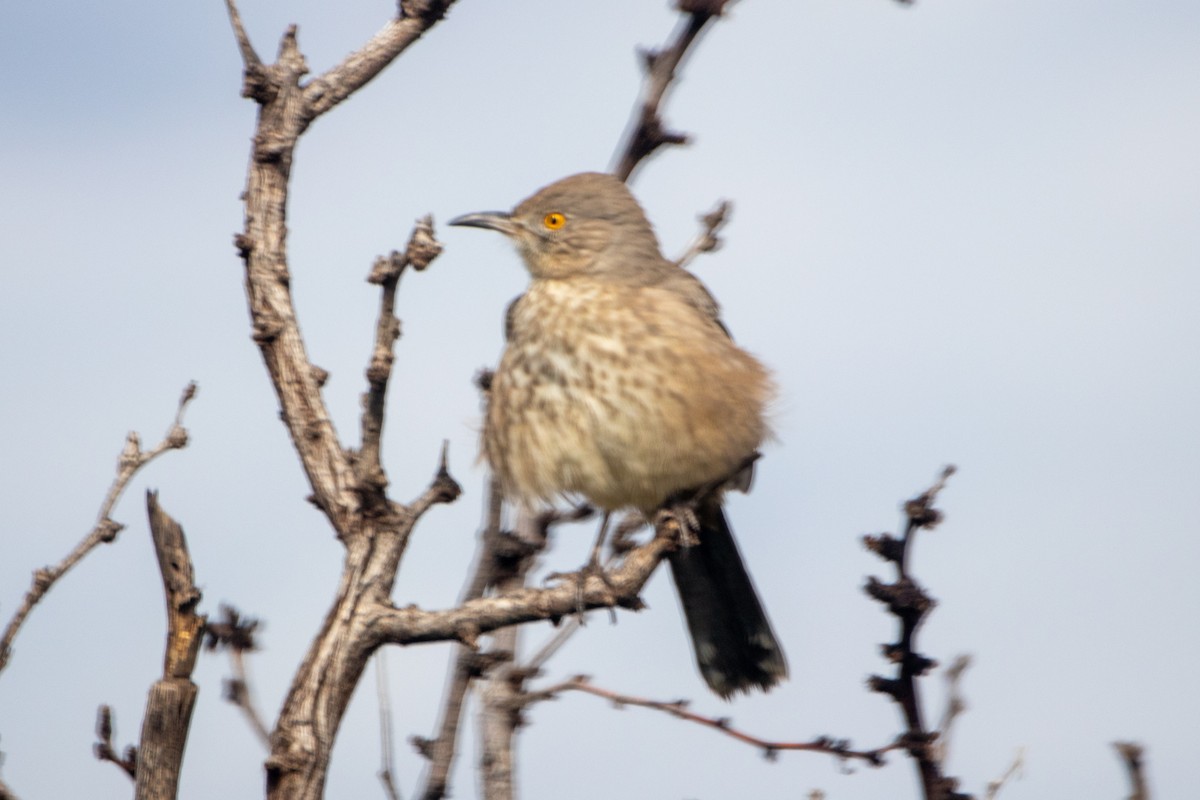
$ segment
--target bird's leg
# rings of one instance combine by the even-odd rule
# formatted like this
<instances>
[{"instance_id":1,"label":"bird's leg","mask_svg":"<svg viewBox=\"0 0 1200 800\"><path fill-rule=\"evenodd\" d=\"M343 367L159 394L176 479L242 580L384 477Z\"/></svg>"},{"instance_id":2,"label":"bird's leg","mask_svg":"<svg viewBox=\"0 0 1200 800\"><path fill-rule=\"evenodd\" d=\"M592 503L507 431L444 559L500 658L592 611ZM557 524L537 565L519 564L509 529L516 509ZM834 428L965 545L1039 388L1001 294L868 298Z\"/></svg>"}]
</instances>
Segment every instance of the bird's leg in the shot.
<instances>
[{"instance_id":1,"label":"bird's leg","mask_svg":"<svg viewBox=\"0 0 1200 800\"><path fill-rule=\"evenodd\" d=\"M599 573L603 578L604 572L601 566L601 554L604 543L606 541L611 512L605 511L601 523L598 535L594 544L588 561L583 570L588 573Z\"/></svg>"},{"instance_id":2,"label":"bird's leg","mask_svg":"<svg viewBox=\"0 0 1200 800\"><path fill-rule=\"evenodd\" d=\"M590 556L586 564L579 570L573 573L550 573L545 580L551 580L569 577L573 577L576 581L577 595L577 613L582 624L584 608L584 589L588 578L593 575L599 578L611 592L614 588L601 562L601 554L607 535L611 512L606 511L602 519L598 536L591 550Z\"/></svg>"}]
</instances>

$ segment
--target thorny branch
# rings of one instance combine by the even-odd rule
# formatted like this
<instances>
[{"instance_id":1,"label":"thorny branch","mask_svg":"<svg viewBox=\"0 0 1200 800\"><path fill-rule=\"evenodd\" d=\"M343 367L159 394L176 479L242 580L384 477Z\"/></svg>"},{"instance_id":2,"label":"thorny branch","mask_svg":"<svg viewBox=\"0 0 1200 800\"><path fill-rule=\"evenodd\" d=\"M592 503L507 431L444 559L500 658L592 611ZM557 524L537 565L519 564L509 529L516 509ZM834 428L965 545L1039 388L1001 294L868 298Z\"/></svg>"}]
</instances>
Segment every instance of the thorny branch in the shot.
<instances>
[{"instance_id":1,"label":"thorny branch","mask_svg":"<svg viewBox=\"0 0 1200 800\"><path fill-rule=\"evenodd\" d=\"M808 742L782 742L765 740L735 728L729 719L705 716L688 710L688 701L682 700L664 702L617 693L593 685L587 676L580 675L530 694L527 703L555 699L564 692L577 691L608 699L618 708L636 706L660 711L680 719L714 729L727 736L760 749L768 759L775 759L781 751L805 751L829 754L843 760L860 760L872 766L884 765L886 752L904 748L904 743L899 740L888 745L870 750L853 750L848 740L822 736Z\"/></svg>"},{"instance_id":2,"label":"thorny branch","mask_svg":"<svg viewBox=\"0 0 1200 800\"><path fill-rule=\"evenodd\" d=\"M112 512L133 477L145 466L166 451L186 447L189 435L181 423L188 403L197 395L197 385L193 382L186 386L179 401L174 419L163 440L149 451L142 451L139 437L136 432L130 432L118 460L116 475L101 505L95 526L58 565L35 570L31 587L0 638L0 673L5 668L11 655L13 641L33 608L60 578L100 544L113 542L124 526L111 518Z\"/></svg>"},{"instance_id":3,"label":"thorny branch","mask_svg":"<svg viewBox=\"0 0 1200 800\"><path fill-rule=\"evenodd\" d=\"M898 667L896 677L872 676L867 683L871 689L889 695L901 708L907 728L900 740L917 765L926 800L968 800L970 796L957 792L958 780L942 774L943 765L937 757L936 744L938 733L927 729L923 719L917 679L936 665L935 661L916 652L916 631L935 603L909 573L907 559L917 530L936 527L943 515L932 505L956 468L947 465L937 481L925 492L905 504L907 524L903 538L897 539L889 534L864 536L864 544L882 558L895 564L898 576L894 583L885 584L872 576L864 588L869 596L887 605L888 611L900 620L900 641L883 646L883 655Z\"/></svg>"}]
</instances>

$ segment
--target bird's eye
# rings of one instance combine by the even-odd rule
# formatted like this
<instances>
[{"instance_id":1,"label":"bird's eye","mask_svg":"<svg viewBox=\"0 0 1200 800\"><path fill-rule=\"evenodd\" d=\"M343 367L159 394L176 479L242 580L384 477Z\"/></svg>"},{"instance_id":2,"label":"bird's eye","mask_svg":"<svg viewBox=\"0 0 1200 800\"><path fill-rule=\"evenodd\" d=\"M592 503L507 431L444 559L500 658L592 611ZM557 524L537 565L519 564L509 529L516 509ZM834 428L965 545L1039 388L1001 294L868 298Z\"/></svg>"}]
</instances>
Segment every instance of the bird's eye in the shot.
<instances>
[{"instance_id":1,"label":"bird's eye","mask_svg":"<svg viewBox=\"0 0 1200 800\"><path fill-rule=\"evenodd\" d=\"M553 212L546 215L543 220L545 227L551 230L558 230L564 227L566 220L565 216L562 214L557 212Z\"/></svg>"}]
</instances>

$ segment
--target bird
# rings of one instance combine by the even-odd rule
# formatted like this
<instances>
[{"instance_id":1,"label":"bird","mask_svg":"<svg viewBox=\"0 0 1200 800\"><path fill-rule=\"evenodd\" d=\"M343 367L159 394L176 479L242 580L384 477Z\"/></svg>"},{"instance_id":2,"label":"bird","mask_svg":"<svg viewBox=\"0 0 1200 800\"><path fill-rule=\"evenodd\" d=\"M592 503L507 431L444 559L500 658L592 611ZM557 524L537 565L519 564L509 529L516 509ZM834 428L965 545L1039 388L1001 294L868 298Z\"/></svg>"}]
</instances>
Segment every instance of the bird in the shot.
<instances>
[{"instance_id":1,"label":"bird","mask_svg":"<svg viewBox=\"0 0 1200 800\"><path fill-rule=\"evenodd\" d=\"M505 348L491 381L482 433L482 452L506 497L527 509L578 496L607 513L631 509L650 519L661 509L691 498L688 514L696 533L668 558L701 675L713 692L724 699L755 689L768 690L787 677L787 661L733 537L722 507L722 484L745 489L758 448L770 435L766 411L777 389L767 368L730 338L713 295L691 272L664 257L650 221L624 182L610 174L591 172L569 176L543 187L508 212L477 212L456 217L448 224L498 231L514 243L531 278L526 292L510 304L505 315Z\"/></svg>"}]
</instances>

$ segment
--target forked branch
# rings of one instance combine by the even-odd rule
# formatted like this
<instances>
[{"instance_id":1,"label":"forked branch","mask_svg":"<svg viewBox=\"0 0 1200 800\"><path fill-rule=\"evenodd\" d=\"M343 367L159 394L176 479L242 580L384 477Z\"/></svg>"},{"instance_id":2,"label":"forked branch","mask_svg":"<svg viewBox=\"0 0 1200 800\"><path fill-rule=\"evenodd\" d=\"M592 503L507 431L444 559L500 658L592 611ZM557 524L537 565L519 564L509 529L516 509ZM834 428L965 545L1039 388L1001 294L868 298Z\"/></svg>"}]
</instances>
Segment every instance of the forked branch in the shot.
<instances>
[{"instance_id":1,"label":"forked branch","mask_svg":"<svg viewBox=\"0 0 1200 800\"><path fill-rule=\"evenodd\" d=\"M13 642L31 611L59 579L100 544L113 542L124 526L111 518L112 512L133 477L145 466L168 450L181 449L187 445L188 435L181 422L187 406L197 393L196 383L189 383L181 395L174 419L163 440L149 451L142 450L139 437L136 432L130 432L118 460L116 475L100 507L96 523L89 533L56 565L35 570L31 588L0 636L0 673L5 668L11 655Z\"/></svg>"}]
</instances>

